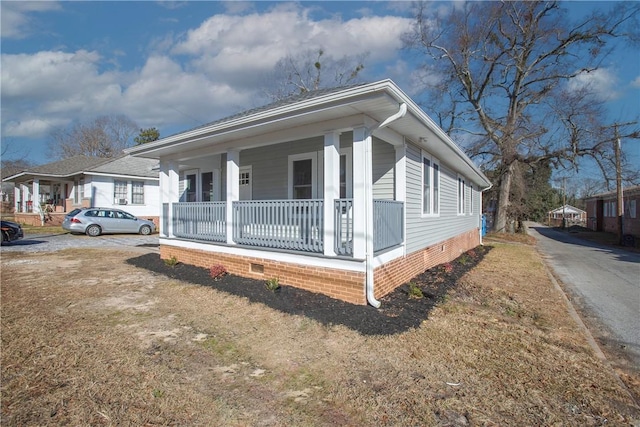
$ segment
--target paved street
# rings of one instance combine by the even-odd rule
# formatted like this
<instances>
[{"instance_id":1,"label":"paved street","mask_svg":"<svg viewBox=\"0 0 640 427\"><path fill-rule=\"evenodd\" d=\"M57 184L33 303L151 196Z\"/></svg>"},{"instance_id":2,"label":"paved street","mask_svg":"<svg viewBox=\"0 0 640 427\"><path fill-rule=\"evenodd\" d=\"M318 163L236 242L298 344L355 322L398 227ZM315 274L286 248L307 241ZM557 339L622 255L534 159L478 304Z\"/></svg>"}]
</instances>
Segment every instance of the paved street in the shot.
<instances>
[{"instance_id":1,"label":"paved street","mask_svg":"<svg viewBox=\"0 0 640 427\"><path fill-rule=\"evenodd\" d=\"M153 251L159 252L158 234L148 236L120 234L116 235L104 235L96 237L91 237L84 235L73 235L66 233L51 234L43 233L41 234L27 234L24 239L2 246L1 253L18 251L25 252L36 252L55 251L70 248L126 248L131 249L136 248L140 250Z\"/></svg>"},{"instance_id":2,"label":"paved street","mask_svg":"<svg viewBox=\"0 0 640 427\"><path fill-rule=\"evenodd\" d=\"M598 244L580 239L566 232L561 232L536 223L528 223L530 234L538 239L538 246L544 255L549 265L560 279L579 300L582 305L609 331L612 343L627 352L637 366L640 366L640 254Z\"/></svg>"}]
</instances>

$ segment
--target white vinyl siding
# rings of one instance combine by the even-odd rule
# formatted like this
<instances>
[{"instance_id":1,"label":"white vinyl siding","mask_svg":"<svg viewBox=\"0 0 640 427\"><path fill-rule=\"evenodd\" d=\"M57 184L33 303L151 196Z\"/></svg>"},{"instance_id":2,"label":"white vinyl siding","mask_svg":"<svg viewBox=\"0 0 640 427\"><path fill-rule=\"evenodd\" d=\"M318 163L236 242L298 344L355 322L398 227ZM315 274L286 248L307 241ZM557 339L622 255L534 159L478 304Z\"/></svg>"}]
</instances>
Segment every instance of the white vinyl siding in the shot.
<instances>
[{"instance_id":1,"label":"white vinyl siding","mask_svg":"<svg viewBox=\"0 0 640 427\"><path fill-rule=\"evenodd\" d=\"M470 215L458 215L458 199L457 194L458 174L446 164L445 159L439 158L439 175L440 179L439 192L440 207L438 216L423 216L422 211L422 150L414 144L407 144L407 152L406 213L406 245L408 254L438 244L456 236L466 231L477 229L479 223L478 214Z\"/></svg>"},{"instance_id":2,"label":"white vinyl siding","mask_svg":"<svg viewBox=\"0 0 640 427\"><path fill-rule=\"evenodd\" d=\"M373 161L372 165L373 179L373 198L377 199L394 200L395 192L394 172L395 164L395 150L393 146L379 139L374 137L372 143L372 157Z\"/></svg>"}]
</instances>

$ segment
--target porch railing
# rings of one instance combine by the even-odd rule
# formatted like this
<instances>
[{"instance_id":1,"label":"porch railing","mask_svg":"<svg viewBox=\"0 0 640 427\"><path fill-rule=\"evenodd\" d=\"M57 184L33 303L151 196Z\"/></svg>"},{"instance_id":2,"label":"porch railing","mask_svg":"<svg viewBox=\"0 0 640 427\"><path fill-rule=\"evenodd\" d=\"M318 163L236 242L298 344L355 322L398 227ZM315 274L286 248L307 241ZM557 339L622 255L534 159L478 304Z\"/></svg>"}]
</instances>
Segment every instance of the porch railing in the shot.
<instances>
[{"instance_id":1,"label":"porch railing","mask_svg":"<svg viewBox=\"0 0 640 427\"><path fill-rule=\"evenodd\" d=\"M303 200L234 201L232 205L233 215L233 241L238 244L315 253L324 253L324 231L323 200ZM173 234L177 237L205 241L226 242L226 202L181 202L173 204ZM390 200L374 200L373 216L374 220L374 251L380 251L401 244L403 240L403 215L404 203ZM334 225L335 233L335 253L341 256L353 256L354 227L353 206L353 199L338 199L334 201L335 217ZM163 204L163 234L168 235L168 222L169 204Z\"/></svg>"},{"instance_id":2,"label":"porch railing","mask_svg":"<svg viewBox=\"0 0 640 427\"><path fill-rule=\"evenodd\" d=\"M226 242L226 202L182 202L178 203L173 203L173 233L176 237L200 240L222 242Z\"/></svg>"},{"instance_id":3,"label":"porch railing","mask_svg":"<svg viewBox=\"0 0 640 427\"><path fill-rule=\"evenodd\" d=\"M162 223L161 232L163 236L168 236L169 234L169 228L168 230L169 222L169 203L163 203L162 206Z\"/></svg>"},{"instance_id":4,"label":"porch railing","mask_svg":"<svg viewBox=\"0 0 640 427\"><path fill-rule=\"evenodd\" d=\"M232 239L239 244L319 253L323 253L323 200L276 200L254 201L233 201L234 234Z\"/></svg>"},{"instance_id":5,"label":"porch railing","mask_svg":"<svg viewBox=\"0 0 640 427\"><path fill-rule=\"evenodd\" d=\"M403 219L403 211L404 203L399 201L387 200L374 200L373 213L374 224L373 229L374 252L382 250L401 244L403 241L403 232L404 228Z\"/></svg>"},{"instance_id":6,"label":"porch railing","mask_svg":"<svg viewBox=\"0 0 640 427\"><path fill-rule=\"evenodd\" d=\"M374 252L376 252L401 244L403 240L403 212L404 202L389 200L374 200L373 216L374 222L373 237L374 235ZM335 201L335 228L336 232L335 247L336 254L340 255L349 256L353 255L353 199L339 199Z\"/></svg>"},{"instance_id":7,"label":"porch railing","mask_svg":"<svg viewBox=\"0 0 640 427\"><path fill-rule=\"evenodd\" d=\"M336 233L335 240L335 251L337 255L352 256L353 252L353 199L336 199L334 203L335 208L334 223L334 228Z\"/></svg>"}]
</instances>

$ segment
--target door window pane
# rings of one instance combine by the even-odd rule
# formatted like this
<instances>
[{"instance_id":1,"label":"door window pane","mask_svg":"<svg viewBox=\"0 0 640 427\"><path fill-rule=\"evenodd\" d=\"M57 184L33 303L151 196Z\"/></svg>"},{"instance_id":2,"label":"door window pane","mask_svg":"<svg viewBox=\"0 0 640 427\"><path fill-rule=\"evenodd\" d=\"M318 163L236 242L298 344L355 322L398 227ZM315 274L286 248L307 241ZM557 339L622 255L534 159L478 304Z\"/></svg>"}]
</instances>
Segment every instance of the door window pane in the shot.
<instances>
[{"instance_id":1,"label":"door window pane","mask_svg":"<svg viewBox=\"0 0 640 427\"><path fill-rule=\"evenodd\" d=\"M190 174L186 176L186 187L187 185L186 194L186 201L189 202L195 202L196 200L196 175L194 174Z\"/></svg>"},{"instance_id":2,"label":"door window pane","mask_svg":"<svg viewBox=\"0 0 640 427\"><path fill-rule=\"evenodd\" d=\"M213 172L202 173L202 201L213 201Z\"/></svg>"},{"instance_id":3,"label":"door window pane","mask_svg":"<svg viewBox=\"0 0 640 427\"><path fill-rule=\"evenodd\" d=\"M293 199L312 199L312 160L309 159L294 161L293 164Z\"/></svg>"}]
</instances>

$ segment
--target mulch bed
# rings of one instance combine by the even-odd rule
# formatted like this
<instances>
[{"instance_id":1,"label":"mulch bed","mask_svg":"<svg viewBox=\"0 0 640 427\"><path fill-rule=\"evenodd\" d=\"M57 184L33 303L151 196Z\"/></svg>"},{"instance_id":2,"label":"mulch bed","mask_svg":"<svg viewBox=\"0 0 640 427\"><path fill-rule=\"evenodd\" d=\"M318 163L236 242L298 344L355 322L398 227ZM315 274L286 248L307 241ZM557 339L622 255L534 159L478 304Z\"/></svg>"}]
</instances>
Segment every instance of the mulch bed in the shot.
<instances>
[{"instance_id":1,"label":"mulch bed","mask_svg":"<svg viewBox=\"0 0 640 427\"><path fill-rule=\"evenodd\" d=\"M215 280L211 277L209 269L194 266L182 263L172 266L167 265L157 254L147 254L126 260L129 264L182 281L212 288L238 296L288 314L305 316L326 325L343 325L364 335L388 335L400 333L419 326L428 316L430 312L457 284L460 278L480 262L492 247L480 246L463 254L454 261L434 267L413 278L410 282L422 291L422 298L411 298L409 282L402 285L386 296L380 299L382 306L378 309L369 306L352 304L290 286L283 285L275 292L267 289L265 281L245 278L229 274Z\"/></svg>"}]
</instances>

